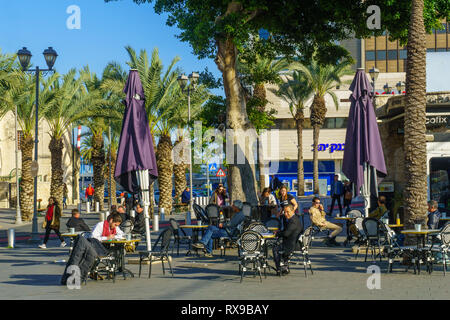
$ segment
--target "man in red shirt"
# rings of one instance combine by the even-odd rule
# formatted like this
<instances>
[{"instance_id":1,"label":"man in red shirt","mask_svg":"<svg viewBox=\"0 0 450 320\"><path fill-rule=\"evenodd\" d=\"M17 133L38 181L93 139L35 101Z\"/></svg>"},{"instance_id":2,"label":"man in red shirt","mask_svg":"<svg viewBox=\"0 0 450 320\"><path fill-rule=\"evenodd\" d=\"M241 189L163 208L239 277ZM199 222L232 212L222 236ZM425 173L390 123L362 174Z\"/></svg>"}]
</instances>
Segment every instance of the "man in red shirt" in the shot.
<instances>
[{"instance_id":1,"label":"man in red shirt","mask_svg":"<svg viewBox=\"0 0 450 320\"><path fill-rule=\"evenodd\" d=\"M94 189L90 183L86 189L85 193L85 197L89 203L92 203L94 193Z\"/></svg>"}]
</instances>

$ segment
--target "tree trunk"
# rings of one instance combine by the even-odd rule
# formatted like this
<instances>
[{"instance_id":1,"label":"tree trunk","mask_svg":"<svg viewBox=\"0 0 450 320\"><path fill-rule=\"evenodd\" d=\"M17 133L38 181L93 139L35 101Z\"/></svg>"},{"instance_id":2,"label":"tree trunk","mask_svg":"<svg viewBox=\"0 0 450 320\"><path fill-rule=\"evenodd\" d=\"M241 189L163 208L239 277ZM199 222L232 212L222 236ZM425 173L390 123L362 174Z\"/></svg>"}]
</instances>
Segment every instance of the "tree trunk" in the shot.
<instances>
[{"instance_id":1,"label":"tree trunk","mask_svg":"<svg viewBox=\"0 0 450 320\"><path fill-rule=\"evenodd\" d=\"M172 190L173 186L172 179L173 172L172 149L172 143L169 135L162 135L159 140L157 148L156 158L159 177L158 178L160 195L159 200L159 209L164 208L166 214L170 214L172 210L172 205L173 201L172 196Z\"/></svg>"},{"instance_id":2,"label":"tree trunk","mask_svg":"<svg viewBox=\"0 0 450 320\"><path fill-rule=\"evenodd\" d=\"M303 126L302 128L304 118L302 117L304 113L300 113L302 114L297 117L296 118L297 131L298 149L298 153L297 160L298 164L297 181L297 196L303 196L304 194L304 176L303 155L302 133Z\"/></svg>"},{"instance_id":3,"label":"tree trunk","mask_svg":"<svg viewBox=\"0 0 450 320\"><path fill-rule=\"evenodd\" d=\"M93 147L92 156L93 171L94 189L94 202L99 202L100 210L103 210L104 202L104 174L105 156L103 138L102 134L95 135L95 133L92 137L92 149Z\"/></svg>"},{"instance_id":4,"label":"tree trunk","mask_svg":"<svg viewBox=\"0 0 450 320\"><path fill-rule=\"evenodd\" d=\"M62 157L62 151L64 146L62 138L51 137L49 145L49 149L51 154L51 176L50 195L56 199L56 200L62 209L63 197L63 180Z\"/></svg>"},{"instance_id":5,"label":"tree trunk","mask_svg":"<svg viewBox=\"0 0 450 320\"><path fill-rule=\"evenodd\" d=\"M178 163L174 163L173 168L174 175L175 191L175 200L177 203L180 202L182 192L186 189L187 183L186 178L186 174L187 164L182 161L183 157L183 148L180 148L179 153L176 155L178 160L179 160ZM174 145L174 149L179 150L176 148L183 140L181 135L177 140Z\"/></svg>"},{"instance_id":6,"label":"tree trunk","mask_svg":"<svg viewBox=\"0 0 450 320\"><path fill-rule=\"evenodd\" d=\"M227 159L228 169L228 188L231 201L236 200L240 200L249 202L255 205L258 203L256 192L257 188L255 173L255 165L253 159L249 159L246 150L245 142L237 138L243 134L249 137L249 142L250 146L256 143L256 137L252 137L247 133L249 129L254 130L247 116L245 99L236 71L237 49L232 39L217 39L218 50L215 61L222 74L227 103L227 129L233 130L235 138L228 142L234 149L234 155L233 159ZM238 163L236 155L237 151L244 154L244 161L238 161L244 163ZM231 150L226 150L229 155Z\"/></svg>"},{"instance_id":7,"label":"tree trunk","mask_svg":"<svg viewBox=\"0 0 450 320\"><path fill-rule=\"evenodd\" d=\"M264 163L264 159L262 159L262 149L260 137L258 134L257 141L257 150L258 154L257 155L259 171L259 184L260 188L259 193L262 193L263 190L266 186L265 182L264 167L265 169Z\"/></svg>"},{"instance_id":8,"label":"tree trunk","mask_svg":"<svg viewBox=\"0 0 450 320\"><path fill-rule=\"evenodd\" d=\"M313 152L313 176L314 194L319 194L320 191L319 186L318 160L318 144L319 140L320 128L322 127L325 120L326 110L325 101L324 97L321 97L315 94L311 107L311 113L310 117L311 123L313 127L313 147L314 151Z\"/></svg>"},{"instance_id":9,"label":"tree trunk","mask_svg":"<svg viewBox=\"0 0 450 320\"><path fill-rule=\"evenodd\" d=\"M33 179L31 174L31 170L33 147L33 137L30 135L27 136L25 135L21 143L22 159L20 187L20 204L22 217L23 221L31 221L33 216L33 208L34 186Z\"/></svg>"},{"instance_id":10,"label":"tree trunk","mask_svg":"<svg viewBox=\"0 0 450 320\"><path fill-rule=\"evenodd\" d=\"M423 13L424 4L423 0L412 0L411 15L409 27L407 50L406 91L406 97L404 125L405 170L406 184L404 191L405 215L405 228L412 229L415 219L420 219L423 225L426 226L427 199L427 178L426 133L426 40Z\"/></svg>"}]
</instances>

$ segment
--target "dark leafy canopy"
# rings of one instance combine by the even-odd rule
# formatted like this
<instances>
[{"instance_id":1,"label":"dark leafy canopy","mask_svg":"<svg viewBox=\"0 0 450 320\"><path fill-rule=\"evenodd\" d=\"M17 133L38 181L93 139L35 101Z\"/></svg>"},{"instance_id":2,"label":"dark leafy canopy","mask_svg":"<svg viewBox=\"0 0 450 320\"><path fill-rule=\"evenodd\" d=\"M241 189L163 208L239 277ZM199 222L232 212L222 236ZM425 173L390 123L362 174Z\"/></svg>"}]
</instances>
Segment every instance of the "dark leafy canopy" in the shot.
<instances>
[{"instance_id":1,"label":"dark leafy canopy","mask_svg":"<svg viewBox=\"0 0 450 320\"><path fill-rule=\"evenodd\" d=\"M200 58L216 58L216 39L232 39L242 54L245 50L242 44L248 44L263 28L272 35L258 47L252 46L252 51L269 52L291 56L301 55L304 60L308 59L316 52L318 61L325 63L333 63L349 54L346 50L337 45L335 41L351 37L353 31L357 37L367 37L388 30L392 39L399 39L404 43L407 38L411 1L403 0L368 0L364 1L350 0L308 0L296 1L274 0L243 0L238 2L211 0L133 0L136 4L153 3L157 14L168 13L167 25L178 27L181 31L177 38L191 44L194 52ZM440 27L439 18L450 18L450 0L425 0L425 20L427 31ZM378 5L381 10L381 30L368 30L366 22L372 12L366 13L369 5ZM227 11L232 3L237 9L231 14ZM117 0L104 0L108 2Z\"/></svg>"}]
</instances>

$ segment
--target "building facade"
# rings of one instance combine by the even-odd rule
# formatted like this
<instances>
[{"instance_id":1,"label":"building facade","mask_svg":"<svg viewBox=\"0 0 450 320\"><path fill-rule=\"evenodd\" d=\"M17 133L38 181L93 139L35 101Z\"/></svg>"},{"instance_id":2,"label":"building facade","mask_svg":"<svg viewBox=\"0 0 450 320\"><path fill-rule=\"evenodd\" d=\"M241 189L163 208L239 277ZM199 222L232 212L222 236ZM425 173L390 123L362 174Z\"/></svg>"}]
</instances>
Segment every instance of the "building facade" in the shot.
<instances>
[{"instance_id":1,"label":"building facade","mask_svg":"<svg viewBox=\"0 0 450 320\"><path fill-rule=\"evenodd\" d=\"M15 206L16 191L15 164L15 121L13 112L8 112L0 121L0 207L7 208ZM37 198L42 199L41 206L46 206L50 194L51 172L51 157L49 147L50 139L48 122L44 121L40 121L38 129L38 159L39 169L37 177L38 183ZM72 204L76 196L72 191L74 187L72 160L73 155L71 137L69 131L63 138L64 147L63 150L63 170L64 174L63 179L68 188L68 196L67 203ZM21 134L20 127L18 127L19 144L18 161L18 171L20 179L21 158L22 156L20 149L20 138ZM33 161L34 159L34 150L33 152Z\"/></svg>"}]
</instances>

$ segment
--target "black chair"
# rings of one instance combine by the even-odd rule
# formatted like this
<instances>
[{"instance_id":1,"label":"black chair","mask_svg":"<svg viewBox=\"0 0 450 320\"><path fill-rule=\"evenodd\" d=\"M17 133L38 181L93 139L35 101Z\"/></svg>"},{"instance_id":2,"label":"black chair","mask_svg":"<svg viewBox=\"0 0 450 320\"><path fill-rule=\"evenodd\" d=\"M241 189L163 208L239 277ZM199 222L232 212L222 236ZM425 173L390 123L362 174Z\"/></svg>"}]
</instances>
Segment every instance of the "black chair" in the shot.
<instances>
[{"instance_id":1,"label":"black chair","mask_svg":"<svg viewBox=\"0 0 450 320\"><path fill-rule=\"evenodd\" d=\"M366 249L365 262L367 261L367 257L369 248L371 249L373 261L375 261L376 258L375 251L377 247L379 251L378 255L380 256L380 262L382 257L381 242L382 240L381 223L378 219L372 218L365 218L362 222L363 229L367 240L366 245L367 245Z\"/></svg>"},{"instance_id":2,"label":"black chair","mask_svg":"<svg viewBox=\"0 0 450 320\"><path fill-rule=\"evenodd\" d=\"M430 256L436 255L437 254L441 254L442 259L444 276L446 275L447 267L447 263L448 253L450 250L450 223L448 223L444 225L439 234L436 238L439 242L435 244L431 243L433 244L429 247ZM433 258L431 261L435 260ZM431 269L432 271L432 267L431 265Z\"/></svg>"},{"instance_id":3,"label":"black chair","mask_svg":"<svg viewBox=\"0 0 450 320\"><path fill-rule=\"evenodd\" d=\"M251 204L247 202L243 202L243 206L242 211L245 217L249 219L253 218L252 217L252 206Z\"/></svg>"},{"instance_id":4,"label":"black chair","mask_svg":"<svg viewBox=\"0 0 450 320\"><path fill-rule=\"evenodd\" d=\"M355 220L355 226L358 232L357 238L354 243L358 245L357 250L355 257L355 259L357 259L361 246L362 245L367 244L367 240L365 234L362 223L364 219L363 217L357 217Z\"/></svg>"},{"instance_id":5,"label":"black chair","mask_svg":"<svg viewBox=\"0 0 450 320\"><path fill-rule=\"evenodd\" d=\"M179 251L180 243L189 245L188 246L188 251L190 251L191 250L192 238L191 236L186 234L184 230L180 228L178 222L173 218L172 217L169 221L170 225L171 226L173 230L174 240L172 247L172 256L174 250L175 244L177 247L177 256L179 256Z\"/></svg>"},{"instance_id":6,"label":"black chair","mask_svg":"<svg viewBox=\"0 0 450 320\"><path fill-rule=\"evenodd\" d=\"M268 233L270 232L266 226L263 223L259 222L253 222L247 227L246 231L249 230L257 232L261 234Z\"/></svg>"},{"instance_id":7,"label":"black chair","mask_svg":"<svg viewBox=\"0 0 450 320\"><path fill-rule=\"evenodd\" d=\"M196 217L197 220L203 222L201 223L208 224L209 222L209 221L206 214L205 210L199 205L195 203L194 202L193 207Z\"/></svg>"},{"instance_id":8,"label":"black chair","mask_svg":"<svg viewBox=\"0 0 450 320\"><path fill-rule=\"evenodd\" d=\"M173 278L173 272L171 264L171 258L168 253L170 245L171 240L173 235L173 230L171 227L167 227L159 236L154 246L155 251L143 251L139 252L140 257L139 266L139 278L141 273L142 262L148 258L149 264L149 272L148 277L151 278L152 263L155 261L161 261L163 273L165 276L165 270L164 261L167 261L169 265L170 271ZM158 252L156 249L160 240L161 240L161 244Z\"/></svg>"},{"instance_id":9,"label":"black chair","mask_svg":"<svg viewBox=\"0 0 450 320\"><path fill-rule=\"evenodd\" d=\"M394 262L396 257L402 258L407 256L413 261L414 269L414 273L416 266L414 262L416 248L412 246L400 246L397 241L397 236L393 230L387 225L383 223L381 227L385 237L385 241L383 247L384 252L388 259L387 274L392 272Z\"/></svg>"},{"instance_id":10,"label":"black chair","mask_svg":"<svg viewBox=\"0 0 450 320\"><path fill-rule=\"evenodd\" d=\"M213 225L217 225L219 220L220 214L220 208L218 205L214 204L208 204L205 209L205 212L208 220L208 224Z\"/></svg>"},{"instance_id":11,"label":"black chair","mask_svg":"<svg viewBox=\"0 0 450 320\"><path fill-rule=\"evenodd\" d=\"M311 273L313 275L313 271L311 263L309 256L309 249L311 245L313 237L314 231L313 227L310 226L305 230L303 234L300 235L298 239L297 248L293 251L292 256L293 257L297 256L302 257L303 265L304 265L305 277L307 277L307 265L309 265Z\"/></svg>"},{"instance_id":12,"label":"black chair","mask_svg":"<svg viewBox=\"0 0 450 320\"><path fill-rule=\"evenodd\" d=\"M262 251L263 239L260 234L254 231L249 231L242 232L242 234L238 241L239 249L238 248L239 262L239 270L241 277L239 282L242 282L244 275L245 271L249 269L255 272L254 277L258 273L260 278L260 282L262 282L261 271L261 267L265 266L265 258ZM251 268L247 267L252 264Z\"/></svg>"}]
</instances>

